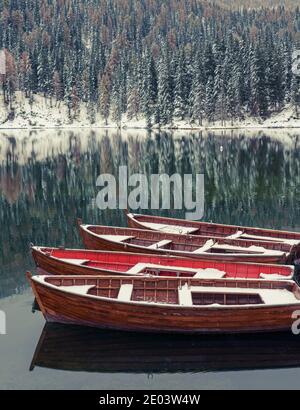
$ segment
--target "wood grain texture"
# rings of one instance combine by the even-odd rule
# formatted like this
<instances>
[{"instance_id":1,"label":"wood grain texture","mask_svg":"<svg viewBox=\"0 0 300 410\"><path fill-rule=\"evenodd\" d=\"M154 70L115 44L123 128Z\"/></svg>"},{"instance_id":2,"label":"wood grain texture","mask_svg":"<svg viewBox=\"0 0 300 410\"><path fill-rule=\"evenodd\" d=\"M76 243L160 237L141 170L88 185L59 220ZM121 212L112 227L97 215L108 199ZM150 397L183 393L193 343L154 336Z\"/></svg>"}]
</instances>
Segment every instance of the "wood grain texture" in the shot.
<instances>
[{"instance_id":1,"label":"wood grain texture","mask_svg":"<svg viewBox=\"0 0 300 410\"><path fill-rule=\"evenodd\" d=\"M84 325L101 328L149 332L188 333L248 333L291 330L291 326L293 322L292 313L300 308L300 301L292 305L271 306L263 305L224 307L222 306L215 309L208 306L194 307L147 304L140 305L132 302L120 302L115 299L93 298L86 295L75 295L55 287L49 287L49 283L38 283L28 273L28 278L43 313L47 321ZM103 281L132 283L136 286L142 283L152 284L157 281L160 286L165 286L167 280L170 290L187 283L197 286L204 283L228 286L232 287L232 283L228 284L228 280L214 281L190 279L134 278L115 277L105 278L96 278L60 276L48 276L47 281L65 286L69 283L78 284L86 283L99 286ZM251 281L239 280L235 285L245 287L262 286L266 288L282 288L286 287L293 291L299 300L299 287L291 282L263 281Z\"/></svg>"},{"instance_id":2,"label":"wood grain texture","mask_svg":"<svg viewBox=\"0 0 300 410\"><path fill-rule=\"evenodd\" d=\"M127 228L122 228L92 225L80 225L79 228L84 245L88 249L108 250L113 251L158 254L181 256L198 259L205 259L223 261L265 263L284 263L291 264L298 255L291 246L280 243L271 243L262 241L258 241L205 237L200 237L196 236L164 233L156 231ZM228 252L227 254L217 252L196 254L192 252L205 244L210 239L214 239L220 244L229 245L247 248L251 246L261 246L268 250L274 250L286 253L282 255L277 255L261 254L257 253L236 255ZM155 249L150 249L146 246L132 243L116 242L101 237L101 235L116 235L133 236L142 243L147 244L156 243L166 239L172 241L181 250L161 248Z\"/></svg>"},{"instance_id":3,"label":"wood grain texture","mask_svg":"<svg viewBox=\"0 0 300 410\"><path fill-rule=\"evenodd\" d=\"M127 270L139 263L151 264L172 267L180 267L184 269L206 269L211 268L226 272L226 277L231 278L259 278L262 273L267 275L278 274L290 277L294 272L293 267L281 265L240 263L230 262L221 262L210 260L195 259L161 255L137 254L133 253L102 251L65 249L33 246L31 250L37 267L48 273L59 275L115 275L122 274L127 275ZM157 268L151 270L151 275L172 276L178 276L178 272L168 269L167 273L161 272ZM66 258L71 260L80 259L89 261L89 265L79 265L63 260ZM179 276L193 276L194 274L183 273Z\"/></svg>"},{"instance_id":4,"label":"wood grain texture","mask_svg":"<svg viewBox=\"0 0 300 410\"><path fill-rule=\"evenodd\" d=\"M149 227L144 225L144 223L154 223L195 228L199 230L191 235L214 235L220 237L225 237L233 234L238 231L242 231L247 234L261 236L294 240L300 240L300 232L295 232L260 228L254 227L249 227L234 225L229 225L205 222L195 221L180 219L147 215L139 214L132 214L127 212L128 226L133 228L150 229Z\"/></svg>"}]
</instances>

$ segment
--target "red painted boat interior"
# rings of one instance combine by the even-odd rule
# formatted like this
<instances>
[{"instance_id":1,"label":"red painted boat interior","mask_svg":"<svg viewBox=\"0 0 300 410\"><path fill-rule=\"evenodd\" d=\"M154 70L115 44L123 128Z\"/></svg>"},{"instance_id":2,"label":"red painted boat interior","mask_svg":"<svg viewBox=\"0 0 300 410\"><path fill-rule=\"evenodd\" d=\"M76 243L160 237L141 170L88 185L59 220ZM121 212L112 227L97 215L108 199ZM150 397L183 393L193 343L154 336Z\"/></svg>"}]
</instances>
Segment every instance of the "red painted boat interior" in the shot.
<instances>
[{"instance_id":1,"label":"red painted boat interior","mask_svg":"<svg viewBox=\"0 0 300 410\"><path fill-rule=\"evenodd\" d=\"M41 251L47 255L60 259L68 259L73 260L77 259L86 261L82 265L111 271L122 272L126 272L137 264L142 263L156 265L162 265L162 270L151 267L146 268L140 272L158 276L178 276L178 271L169 269L169 267L178 267L190 269L205 269L212 268L226 272L226 278L247 278L252 279L259 278L261 273L268 274L277 274L285 276L290 276L293 272L293 268L285 265L271 265L249 264L244 263L220 262L197 259L191 259L176 257L163 257L159 255L150 255L126 253L98 252L83 250L73 250L53 248L40 248ZM181 277L191 277L194 273L181 271L180 274ZM163 265L168 267L163 269Z\"/></svg>"}]
</instances>

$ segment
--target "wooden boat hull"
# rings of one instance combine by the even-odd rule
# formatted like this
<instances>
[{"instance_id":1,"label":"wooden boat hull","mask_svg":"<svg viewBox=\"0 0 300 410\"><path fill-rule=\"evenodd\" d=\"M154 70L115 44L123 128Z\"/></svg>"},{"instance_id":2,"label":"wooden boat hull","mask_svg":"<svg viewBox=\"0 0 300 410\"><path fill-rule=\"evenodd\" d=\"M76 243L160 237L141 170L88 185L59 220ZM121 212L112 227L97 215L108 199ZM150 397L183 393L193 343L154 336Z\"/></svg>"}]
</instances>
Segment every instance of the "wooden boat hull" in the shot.
<instances>
[{"instance_id":1,"label":"wooden boat hull","mask_svg":"<svg viewBox=\"0 0 300 410\"><path fill-rule=\"evenodd\" d=\"M147 374L199 372L285 368L300 367L300 346L297 336L287 333L259 334L254 338L250 335L222 336L203 336L199 337L184 335L156 335L154 339L145 334L111 331L102 331L85 327L56 324L46 324L42 332L33 357L30 369L33 370L36 366L49 369L106 373L142 373Z\"/></svg>"},{"instance_id":2,"label":"wooden boat hull","mask_svg":"<svg viewBox=\"0 0 300 410\"><path fill-rule=\"evenodd\" d=\"M139 229L151 229L150 225L145 225L145 223L149 222L168 225L194 228L198 230L194 233L189 233L192 235L197 235L226 237L235 233L238 231L242 231L246 234L261 237L274 238L278 238L290 240L298 240L300 246L300 232L295 232L252 227L247 227L236 225L228 225L209 222L193 221L188 220L164 217L127 213L127 221L129 227Z\"/></svg>"},{"instance_id":3,"label":"wooden boat hull","mask_svg":"<svg viewBox=\"0 0 300 410\"><path fill-rule=\"evenodd\" d=\"M82 275L86 274L91 275L115 274L116 272L111 271L107 270L101 270L97 268L82 266L74 264L64 262L63 260L57 258L53 258L41 251L36 247L32 247L31 250L33 258L38 269L41 269L42 272L46 272L50 274L59 275Z\"/></svg>"},{"instance_id":4,"label":"wooden boat hull","mask_svg":"<svg viewBox=\"0 0 300 410\"><path fill-rule=\"evenodd\" d=\"M43 315L48 322L82 325L106 329L161 333L197 333L201 334L236 333L248 333L282 331L290 331L293 321L292 316L293 312L300 309L300 303L284 306L254 306L248 307L240 306L230 309L221 307L216 310L208 307L203 307L199 309L193 309L182 306L159 305L147 304L139 305L132 303L121 302L113 300L98 299L69 293L36 281L28 273L28 278ZM72 277L66 277L69 281Z\"/></svg>"},{"instance_id":5,"label":"wooden boat hull","mask_svg":"<svg viewBox=\"0 0 300 410\"><path fill-rule=\"evenodd\" d=\"M112 251L117 252L122 252L143 253L169 255L207 260L211 260L231 262L248 262L266 264L292 264L297 255L288 252L285 254L278 255L260 254L245 254L239 255L228 253L229 254L219 253L204 253L198 254L186 251L180 251L158 248L160 249L151 249L141 246L126 243L110 241L102 238L98 235L93 234L86 229L86 225L79 225L80 234L82 238L84 245L87 249ZM162 239L178 239L192 242L197 239L191 236L184 235L164 234L159 232L149 231L143 231L136 229L134 234L138 235L143 232L144 237L152 238L152 236L159 237ZM253 241L244 241L226 240L226 243L231 244L243 245L245 247L253 245ZM109 229L130 234L131 230L127 228L118 228L102 227L98 226L99 230ZM275 250L288 249L280 244L273 244Z\"/></svg>"},{"instance_id":6,"label":"wooden boat hull","mask_svg":"<svg viewBox=\"0 0 300 410\"><path fill-rule=\"evenodd\" d=\"M126 271L136 264L141 263L158 265L162 267L166 266L187 269L206 269L210 268L225 272L227 278L251 278L256 279L261 277L260 274L271 275L282 275L282 278L291 279L294 273L294 268L290 266L282 265L238 263L228 262L220 262L207 260L183 258L171 256L127 253L84 250L70 250L66 249L37 247L33 246L31 249L33 257L38 268L43 273L48 273L58 275L131 275ZM87 259L97 261L103 262L103 268L75 264L66 262L64 259L60 259L58 256L70 257L71 261L75 254L79 258L83 260ZM164 276L173 276L169 273ZM156 275L153 271L152 275ZM189 276L185 273L184 276Z\"/></svg>"}]
</instances>

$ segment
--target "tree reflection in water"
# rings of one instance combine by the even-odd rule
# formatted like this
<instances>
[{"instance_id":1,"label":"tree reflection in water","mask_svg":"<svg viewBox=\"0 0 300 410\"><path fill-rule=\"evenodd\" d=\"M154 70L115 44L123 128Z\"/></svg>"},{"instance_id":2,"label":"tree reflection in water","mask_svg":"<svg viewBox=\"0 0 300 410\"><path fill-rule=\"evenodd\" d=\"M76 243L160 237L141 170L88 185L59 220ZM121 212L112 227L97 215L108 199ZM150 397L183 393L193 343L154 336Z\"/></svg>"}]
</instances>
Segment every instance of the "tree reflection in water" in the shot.
<instances>
[{"instance_id":1,"label":"tree reflection in water","mask_svg":"<svg viewBox=\"0 0 300 410\"><path fill-rule=\"evenodd\" d=\"M98 130L94 131L64 131L56 132L35 131L20 139L17 131L1 135L0 152L0 216L1 222L0 245L0 298L21 291L26 284L24 270L33 266L29 250L29 244L81 246L74 219L79 216L85 221L110 225L125 225L126 221L122 211L98 211L94 200L97 193L96 180L99 173L111 173L117 175L119 165L127 165L130 173L144 173L148 176L154 173L205 173L205 220L273 228L299 230L300 210L300 163L299 134L276 131L275 136L269 136L268 132L249 135L240 131L225 133L177 131L173 133L165 132L123 132ZM164 215L183 217L185 211L160 211Z\"/></svg>"}]
</instances>

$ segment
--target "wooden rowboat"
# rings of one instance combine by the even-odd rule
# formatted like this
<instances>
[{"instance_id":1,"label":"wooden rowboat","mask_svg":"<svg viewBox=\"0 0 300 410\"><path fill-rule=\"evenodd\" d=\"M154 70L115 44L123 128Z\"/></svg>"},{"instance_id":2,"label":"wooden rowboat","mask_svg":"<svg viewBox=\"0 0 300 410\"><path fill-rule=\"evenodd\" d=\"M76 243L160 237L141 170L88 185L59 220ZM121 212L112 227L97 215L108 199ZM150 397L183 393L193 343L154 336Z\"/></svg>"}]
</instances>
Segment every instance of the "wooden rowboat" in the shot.
<instances>
[{"instance_id":1,"label":"wooden rowboat","mask_svg":"<svg viewBox=\"0 0 300 410\"><path fill-rule=\"evenodd\" d=\"M148 334L110 331L77 326L47 323L42 332L31 363L30 371L37 367L75 372L124 373L158 374L165 373L206 372L219 371L288 368L300 366L300 346L298 338L292 334L287 332L250 335L211 335L196 337L192 335L156 335L150 339Z\"/></svg>"},{"instance_id":2,"label":"wooden rowboat","mask_svg":"<svg viewBox=\"0 0 300 410\"><path fill-rule=\"evenodd\" d=\"M168 278L109 276L32 276L28 271L27 276L40 308L47 321L129 331L184 333L246 333L290 330L294 320L292 316L295 311L300 309L300 289L294 281L275 281L257 280Z\"/></svg>"},{"instance_id":3,"label":"wooden rowboat","mask_svg":"<svg viewBox=\"0 0 300 410\"><path fill-rule=\"evenodd\" d=\"M298 247L300 246L300 232L295 232L283 231L250 227L246 227L234 225L228 225L205 222L194 221L179 219L165 217L161 217L139 214L127 213L128 226L132 228L144 229L160 231L166 233L186 234L200 236L210 236L223 237L229 239L241 239L257 241L279 242Z\"/></svg>"},{"instance_id":4,"label":"wooden rowboat","mask_svg":"<svg viewBox=\"0 0 300 410\"><path fill-rule=\"evenodd\" d=\"M275 279L292 279L294 272L294 267L286 265L257 264L226 262L219 262L210 260L192 259L171 256L100 251L76 249L67 249L31 246L32 254L39 272L58 275L118 275L122 274L127 275L143 275L177 277L216 278Z\"/></svg>"},{"instance_id":5,"label":"wooden rowboat","mask_svg":"<svg viewBox=\"0 0 300 410\"><path fill-rule=\"evenodd\" d=\"M281 243L258 241L205 237L175 234L169 234L156 231L91 225L79 225L80 232L85 246L88 249L131 252L138 253L164 254L175 255L184 257L237 262L278 263L284 263L291 264L298 255L291 246Z\"/></svg>"}]
</instances>

